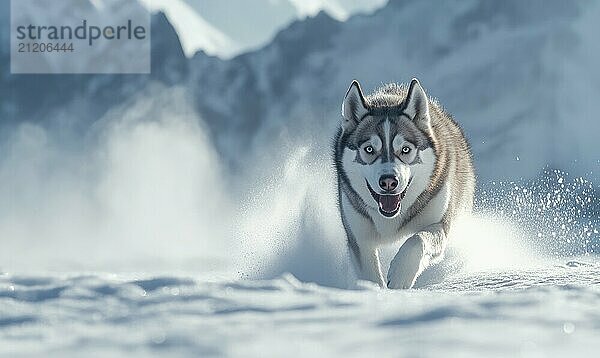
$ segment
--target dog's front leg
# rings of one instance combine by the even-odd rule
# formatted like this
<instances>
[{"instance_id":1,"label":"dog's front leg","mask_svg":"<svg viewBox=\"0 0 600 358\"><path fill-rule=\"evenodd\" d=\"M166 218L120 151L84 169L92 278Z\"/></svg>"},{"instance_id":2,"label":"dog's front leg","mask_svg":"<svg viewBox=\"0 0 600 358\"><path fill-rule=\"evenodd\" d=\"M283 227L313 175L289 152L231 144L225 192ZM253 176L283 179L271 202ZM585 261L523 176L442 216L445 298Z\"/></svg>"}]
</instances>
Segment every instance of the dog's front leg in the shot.
<instances>
[{"instance_id":1,"label":"dog's front leg","mask_svg":"<svg viewBox=\"0 0 600 358\"><path fill-rule=\"evenodd\" d=\"M360 278L374 282L378 284L382 288L386 287L385 281L382 273L378 249L374 248L361 248L361 273Z\"/></svg>"},{"instance_id":2,"label":"dog's front leg","mask_svg":"<svg viewBox=\"0 0 600 358\"><path fill-rule=\"evenodd\" d=\"M446 245L446 234L441 224L434 224L410 237L401 247L392 261L387 275L389 288L400 289L412 288L417 278L430 263L442 255Z\"/></svg>"},{"instance_id":3,"label":"dog's front leg","mask_svg":"<svg viewBox=\"0 0 600 358\"><path fill-rule=\"evenodd\" d=\"M356 211L348 199L347 195L342 195L342 207L342 220L346 232L346 236L352 262L354 265L355 271L359 279L371 281L383 287L387 287L381 269L379 254L377 247L376 240L377 233L374 228L372 222Z\"/></svg>"},{"instance_id":4,"label":"dog's front leg","mask_svg":"<svg viewBox=\"0 0 600 358\"><path fill-rule=\"evenodd\" d=\"M352 238L349 242L350 249L353 263L359 279L371 281L378 284L382 287L386 287L381 268L379 253L377 249L368 245L360 245Z\"/></svg>"}]
</instances>

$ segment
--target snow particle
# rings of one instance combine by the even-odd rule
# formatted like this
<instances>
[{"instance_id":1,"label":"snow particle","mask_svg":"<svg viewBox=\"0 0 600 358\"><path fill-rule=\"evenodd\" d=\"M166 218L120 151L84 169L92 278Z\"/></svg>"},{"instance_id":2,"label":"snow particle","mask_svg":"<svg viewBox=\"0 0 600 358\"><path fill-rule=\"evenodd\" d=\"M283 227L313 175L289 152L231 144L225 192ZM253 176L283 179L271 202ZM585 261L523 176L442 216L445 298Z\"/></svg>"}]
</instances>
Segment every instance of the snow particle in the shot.
<instances>
[{"instance_id":1,"label":"snow particle","mask_svg":"<svg viewBox=\"0 0 600 358\"><path fill-rule=\"evenodd\" d=\"M575 326L573 323L569 322L565 322L563 325L563 332L567 334L572 334L575 330Z\"/></svg>"},{"instance_id":2,"label":"snow particle","mask_svg":"<svg viewBox=\"0 0 600 358\"><path fill-rule=\"evenodd\" d=\"M166 334L163 332L157 332L156 334L151 337L152 342L155 344L159 345L163 344L166 340Z\"/></svg>"}]
</instances>

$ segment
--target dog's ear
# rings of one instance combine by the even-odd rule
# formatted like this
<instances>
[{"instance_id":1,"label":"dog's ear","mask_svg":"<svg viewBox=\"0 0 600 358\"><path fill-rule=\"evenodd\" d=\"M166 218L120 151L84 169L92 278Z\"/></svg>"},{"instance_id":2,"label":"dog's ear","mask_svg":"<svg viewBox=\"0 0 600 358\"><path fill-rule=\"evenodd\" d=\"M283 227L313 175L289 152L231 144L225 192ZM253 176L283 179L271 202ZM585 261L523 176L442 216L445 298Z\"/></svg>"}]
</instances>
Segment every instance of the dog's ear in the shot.
<instances>
[{"instance_id":1,"label":"dog's ear","mask_svg":"<svg viewBox=\"0 0 600 358\"><path fill-rule=\"evenodd\" d=\"M360 85L357 80L353 80L345 96L342 106L342 127L344 131L348 130L357 125L364 115L368 113L368 111Z\"/></svg>"},{"instance_id":2,"label":"dog's ear","mask_svg":"<svg viewBox=\"0 0 600 358\"><path fill-rule=\"evenodd\" d=\"M431 128L430 125L430 121L428 99L426 94L419 82L416 78L413 78L410 84L403 111L411 118L418 128L424 131L430 132Z\"/></svg>"}]
</instances>

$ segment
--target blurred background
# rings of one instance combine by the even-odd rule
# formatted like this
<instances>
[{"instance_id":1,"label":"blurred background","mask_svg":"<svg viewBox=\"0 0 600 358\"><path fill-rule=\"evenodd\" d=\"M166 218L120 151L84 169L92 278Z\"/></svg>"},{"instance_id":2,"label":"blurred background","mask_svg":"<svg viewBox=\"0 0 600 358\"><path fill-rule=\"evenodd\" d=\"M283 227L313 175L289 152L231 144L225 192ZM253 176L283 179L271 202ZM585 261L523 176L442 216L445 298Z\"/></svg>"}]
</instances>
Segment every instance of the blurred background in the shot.
<instances>
[{"instance_id":1,"label":"blurred background","mask_svg":"<svg viewBox=\"0 0 600 358\"><path fill-rule=\"evenodd\" d=\"M232 251L288 235L331 237L340 235L330 161L332 138L339 124L341 100L352 79L358 79L367 93L387 82L406 82L417 76L429 94L438 99L462 126L474 150L479 186L477 203L480 210L497 209L512 220L534 226L533 236L551 249L587 254L598 249L598 225L600 209L600 147L599 143L600 53L600 0L516 0L419 1L297 0L133 0L134 6L123 6L121 1L82 0L82 7L96 16L110 16L139 7L152 10L152 71L151 75L11 75L9 45L10 3L0 0L0 243L0 267L86 268L93 267L129 268L151 259L154 267L218 267ZM312 244L298 248L296 255L315 251ZM44 17L65 15L45 8ZM39 9L31 8L31 18L40 17ZM331 244L343 247L342 239Z\"/></svg>"}]
</instances>

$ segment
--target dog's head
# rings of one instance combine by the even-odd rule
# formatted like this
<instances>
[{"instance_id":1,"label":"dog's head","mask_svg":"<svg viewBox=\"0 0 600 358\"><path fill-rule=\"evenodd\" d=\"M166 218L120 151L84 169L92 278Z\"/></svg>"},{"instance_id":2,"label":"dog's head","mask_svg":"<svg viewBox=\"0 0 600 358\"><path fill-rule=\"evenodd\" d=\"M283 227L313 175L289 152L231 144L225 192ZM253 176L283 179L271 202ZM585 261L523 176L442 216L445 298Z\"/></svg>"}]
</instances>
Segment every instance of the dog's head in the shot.
<instances>
[{"instance_id":1,"label":"dog's head","mask_svg":"<svg viewBox=\"0 0 600 358\"><path fill-rule=\"evenodd\" d=\"M403 201L409 192L413 202L419 193L425 190L434 167L435 157L432 144L433 136L427 96L418 81L414 78L409 87L397 85L387 85L370 96L364 97L359 82L353 81L345 96L342 106L342 128L341 141L343 149L341 164L350 184L369 208L376 210L385 218L395 218L401 211Z\"/></svg>"}]
</instances>

